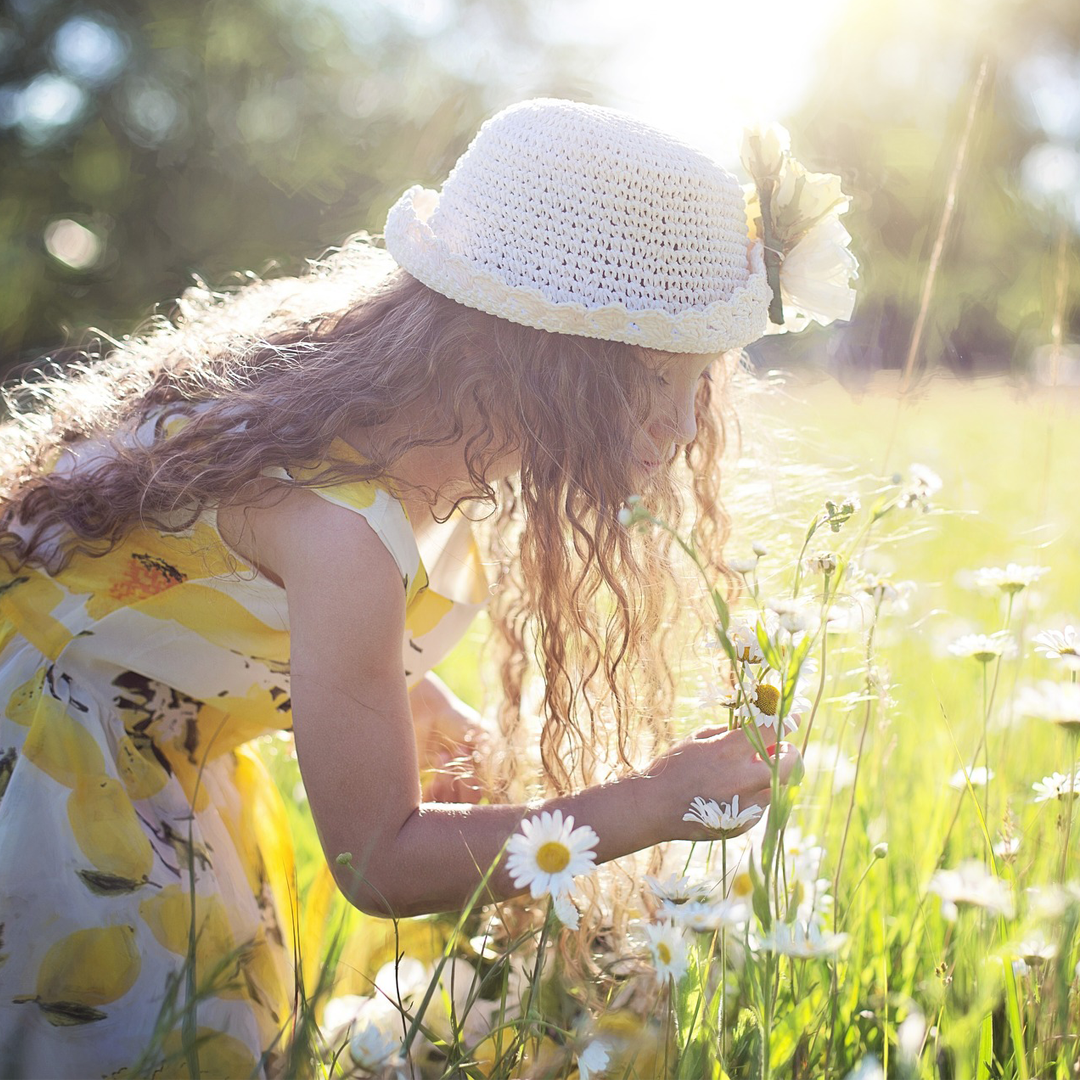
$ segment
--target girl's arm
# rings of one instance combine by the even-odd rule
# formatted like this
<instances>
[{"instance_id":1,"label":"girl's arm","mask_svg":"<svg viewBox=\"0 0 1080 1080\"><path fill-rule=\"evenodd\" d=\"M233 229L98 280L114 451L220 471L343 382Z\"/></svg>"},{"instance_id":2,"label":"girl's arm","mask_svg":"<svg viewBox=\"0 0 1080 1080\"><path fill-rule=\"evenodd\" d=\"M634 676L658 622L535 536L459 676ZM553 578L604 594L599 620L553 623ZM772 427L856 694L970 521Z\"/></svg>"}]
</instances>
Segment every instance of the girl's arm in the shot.
<instances>
[{"instance_id":1,"label":"girl's arm","mask_svg":"<svg viewBox=\"0 0 1080 1080\"><path fill-rule=\"evenodd\" d=\"M401 661L406 601L395 562L363 517L298 489L274 506L248 512L248 523L261 565L281 578L287 591L292 638L292 693L296 748L316 827L338 884L355 905L372 914L406 916L461 907L523 817L540 809L561 809L598 833L597 860L603 862L667 839L704 837L680 819L695 795L727 799L738 792L743 804L768 802L770 774L743 734L705 731L682 743L642 773L534 807L422 804L413 721ZM502 867L490 879L491 894L498 898L519 893ZM784 757L781 770L787 774L795 761L792 753ZM350 853L352 869L336 861L345 852Z\"/></svg>"}]
</instances>

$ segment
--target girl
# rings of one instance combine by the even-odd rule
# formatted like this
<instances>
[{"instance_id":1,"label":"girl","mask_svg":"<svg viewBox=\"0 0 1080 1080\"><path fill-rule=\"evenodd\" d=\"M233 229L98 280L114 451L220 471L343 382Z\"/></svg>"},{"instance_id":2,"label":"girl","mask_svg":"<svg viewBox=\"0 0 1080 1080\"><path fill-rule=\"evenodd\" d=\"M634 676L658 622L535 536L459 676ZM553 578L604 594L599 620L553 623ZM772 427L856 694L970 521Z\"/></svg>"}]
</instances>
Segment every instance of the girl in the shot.
<instances>
[{"instance_id":1,"label":"girl","mask_svg":"<svg viewBox=\"0 0 1080 1080\"><path fill-rule=\"evenodd\" d=\"M617 511L634 492L669 520L677 520L676 459L689 467L698 541L720 575L726 520L717 502L724 356L763 333L770 294L758 245L749 245L742 189L705 156L615 111L545 99L506 109L483 127L439 193L411 188L389 212L385 253L358 239L301 278L255 283L226 298L191 289L177 315L86 366L28 390L46 408L18 413L5 433L3 551L8 570L0 583L0 1059L4 1076L123 1076L155 1035L159 1055L186 1055L182 1001L197 993L200 1070L207 1076L272 1071L291 1003L291 860L282 801L247 742L264 732L290 729L324 852L347 899L369 914L401 916L460 907L526 813L557 808L596 830L600 862L672 839L705 835L682 818L692 796L766 804L771 774L744 734L707 728L671 747L668 636L677 597L661 540L624 530ZM474 715L430 675L488 596L503 659L499 738L486 748ZM543 679L538 789L522 686L533 658ZM483 555L462 511L479 516L491 509ZM494 899L516 892L502 867L490 882ZM779 775L787 780L798 755L782 745ZM508 801L519 791L547 796L529 806Z\"/></svg>"}]
</instances>

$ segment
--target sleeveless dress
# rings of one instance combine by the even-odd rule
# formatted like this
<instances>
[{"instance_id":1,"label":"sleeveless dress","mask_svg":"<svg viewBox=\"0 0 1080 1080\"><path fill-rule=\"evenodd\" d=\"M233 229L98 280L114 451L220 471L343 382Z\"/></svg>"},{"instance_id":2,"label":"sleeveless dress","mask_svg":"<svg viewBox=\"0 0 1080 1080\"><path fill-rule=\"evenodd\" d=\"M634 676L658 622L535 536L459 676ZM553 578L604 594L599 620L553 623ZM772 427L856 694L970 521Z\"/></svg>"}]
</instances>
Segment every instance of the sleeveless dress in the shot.
<instances>
[{"instance_id":1,"label":"sleeveless dress","mask_svg":"<svg viewBox=\"0 0 1080 1080\"><path fill-rule=\"evenodd\" d=\"M288 625L285 592L227 548L211 511L178 534L139 528L103 558L78 555L55 578L34 567L0 574L0 1076L122 1077L138 1064L140 1075L189 1076L183 1042L185 1000L197 1000L196 1022L186 1019L187 1033L196 1035L201 1077L245 1077L273 1072L292 1021L297 913L293 855L284 803L260 759L246 744L262 734L291 729ZM356 482L312 489L322 498L362 515L390 551L401 574L407 607L403 662L410 687L447 654L482 605L487 586L468 522L458 518L428 536L423 558L402 505L383 486ZM166 438L171 429L149 420L135 438ZM327 458L361 460L353 449L337 439ZM75 451L56 466L77 468ZM290 473L310 479L319 465Z\"/></svg>"}]
</instances>

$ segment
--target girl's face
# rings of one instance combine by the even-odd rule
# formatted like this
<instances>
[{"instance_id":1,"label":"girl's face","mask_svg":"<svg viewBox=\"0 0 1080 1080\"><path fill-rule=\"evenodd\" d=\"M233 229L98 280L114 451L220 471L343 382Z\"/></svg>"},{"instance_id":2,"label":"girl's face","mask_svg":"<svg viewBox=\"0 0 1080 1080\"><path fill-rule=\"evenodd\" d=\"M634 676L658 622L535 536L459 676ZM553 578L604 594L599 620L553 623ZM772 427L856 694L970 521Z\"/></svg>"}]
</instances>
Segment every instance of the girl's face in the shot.
<instances>
[{"instance_id":1,"label":"girl's face","mask_svg":"<svg viewBox=\"0 0 1080 1080\"><path fill-rule=\"evenodd\" d=\"M708 370L717 357L713 355L653 353L646 354L646 364L652 369L656 382L652 411L634 445L635 465L645 478L673 461L681 449L694 440L697 432L695 404L700 379L709 377Z\"/></svg>"}]
</instances>

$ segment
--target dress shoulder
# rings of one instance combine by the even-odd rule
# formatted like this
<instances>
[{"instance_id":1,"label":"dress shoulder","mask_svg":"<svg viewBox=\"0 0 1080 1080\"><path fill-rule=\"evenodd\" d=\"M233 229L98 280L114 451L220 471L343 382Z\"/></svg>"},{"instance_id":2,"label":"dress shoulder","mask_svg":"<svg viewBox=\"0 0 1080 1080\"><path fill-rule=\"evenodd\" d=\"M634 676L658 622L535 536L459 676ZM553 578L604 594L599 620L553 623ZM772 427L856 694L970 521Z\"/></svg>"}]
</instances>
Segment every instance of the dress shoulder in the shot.
<instances>
[{"instance_id":1,"label":"dress shoulder","mask_svg":"<svg viewBox=\"0 0 1080 1080\"><path fill-rule=\"evenodd\" d=\"M416 592L427 584L427 577L409 517L402 503L386 486L373 481L346 480L339 483L312 486L308 489L324 500L361 515L383 543L393 558L403 581L408 600L412 599ZM312 481L341 463L364 463L362 455L342 439L334 438L325 460L312 466L273 467L263 471L265 476L285 480Z\"/></svg>"}]
</instances>

